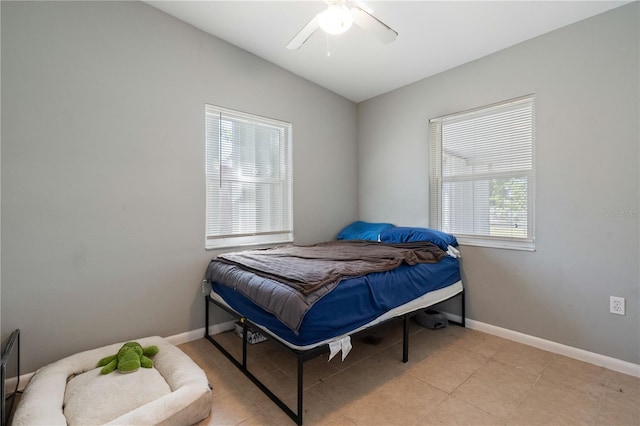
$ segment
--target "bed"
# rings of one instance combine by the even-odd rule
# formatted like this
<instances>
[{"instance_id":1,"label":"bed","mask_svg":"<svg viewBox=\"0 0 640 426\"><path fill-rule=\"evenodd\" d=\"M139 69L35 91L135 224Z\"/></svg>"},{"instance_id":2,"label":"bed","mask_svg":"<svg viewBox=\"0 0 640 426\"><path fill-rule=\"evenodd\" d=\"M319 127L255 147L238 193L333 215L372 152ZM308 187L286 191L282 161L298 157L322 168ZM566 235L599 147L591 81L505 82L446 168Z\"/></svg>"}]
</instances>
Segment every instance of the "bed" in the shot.
<instances>
[{"instance_id":1,"label":"bed","mask_svg":"<svg viewBox=\"0 0 640 426\"><path fill-rule=\"evenodd\" d=\"M408 322L410 317L437 303L456 297L461 297L461 321L455 323L464 326L464 289L461 282L457 243L452 235L425 228L409 228L355 221L339 233L335 241L306 246L287 245L263 250L251 250L220 255L212 260L206 272L212 290L206 297L206 338L228 358L297 424L302 424L303 402L303 363L329 351L330 358L342 352L343 361L351 347L351 336L393 319L403 318L403 362L408 362ZM287 347L298 359L297 413L290 408L247 369L247 336L252 328ZM209 332L210 305L221 308L242 320L242 360L237 360Z\"/></svg>"}]
</instances>

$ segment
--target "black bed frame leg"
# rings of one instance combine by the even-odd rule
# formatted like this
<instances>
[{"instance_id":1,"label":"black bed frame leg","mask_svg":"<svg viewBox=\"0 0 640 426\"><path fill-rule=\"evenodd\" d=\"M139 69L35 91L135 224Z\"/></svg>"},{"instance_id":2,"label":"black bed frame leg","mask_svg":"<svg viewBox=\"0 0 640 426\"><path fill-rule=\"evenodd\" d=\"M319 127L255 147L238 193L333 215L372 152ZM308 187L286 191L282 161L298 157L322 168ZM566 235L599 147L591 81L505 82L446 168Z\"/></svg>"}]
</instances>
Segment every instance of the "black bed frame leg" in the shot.
<instances>
[{"instance_id":1,"label":"black bed frame leg","mask_svg":"<svg viewBox=\"0 0 640 426\"><path fill-rule=\"evenodd\" d=\"M466 314L465 292L464 289L463 290L461 293L461 312L462 314L461 325L464 329L465 326Z\"/></svg>"},{"instance_id":2,"label":"black bed frame leg","mask_svg":"<svg viewBox=\"0 0 640 426\"><path fill-rule=\"evenodd\" d=\"M208 338L209 334L209 322L210 324L209 317L209 302L207 297L204 298L205 302L205 338Z\"/></svg>"},{"instance_id":3,"label":"black bed frame leg","mask_svg":"<svg viewBox=\"0 0 640 426\"><path fill-rule=\"evenodd\" d=\"M300 426L303 422L303 366L304 362L302 357L298 355L298 382L297 387L298 385L297 408L297 419L296 423Z\"/></svg>"},{"instance_id":4,"label":"black bed frame leg","mask_svg":"<svg viewBox=\"0 0 640 426\"><path fill-rule=\"evenodd\" d=\"M243 329L242 350L242 365L245 370L247 370L247 347L248 331L248 327L247 322L245 318L241 318L242 325Z\"/></svg>"},{"instance_id":5,"label":"black bed frame leg","mask_svg":"<svg viewBox=\"0 0 640 426\"><path fill-rule=\"evenodd\" d=\"M409 317L408 315L404 315L403 320L403 360L402 358L403 363L407 363L408 361L408 338L409 340L408 331L408 327Z\"/></svg>"}]
</instances>

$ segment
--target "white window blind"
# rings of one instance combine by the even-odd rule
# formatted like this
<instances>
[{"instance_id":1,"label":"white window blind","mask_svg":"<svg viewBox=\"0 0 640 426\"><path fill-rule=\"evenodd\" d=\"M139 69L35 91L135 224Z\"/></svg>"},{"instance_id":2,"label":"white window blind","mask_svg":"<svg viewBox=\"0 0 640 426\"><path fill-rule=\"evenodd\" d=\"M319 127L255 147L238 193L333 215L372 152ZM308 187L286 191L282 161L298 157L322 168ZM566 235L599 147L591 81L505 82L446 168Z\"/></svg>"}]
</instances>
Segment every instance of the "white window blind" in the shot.
<instances>
[{"instance_id":1,"label":"white window blind","mask_svg":"<svg viewBox=\"0 0 640 426\"><path fill-rule=\"evenodd\" d=\"M285 122L248 114L206 104L205 112L206 118L206 247L210 248L286 242L293 241L292 216L291 124Z\"/></svg>"},{"instance_id":2,"label":"white window blind","mask_svg":"<svg viewBox=\"0 0 640 426\"><path fill-rule=\"evenodd\" d=\"M431 166L431 226L456 235L461 244L534 250L534 240L533 206L534 198L534 97L529 96L467 112L430 120Z\"/></svg>"}]
</instances>

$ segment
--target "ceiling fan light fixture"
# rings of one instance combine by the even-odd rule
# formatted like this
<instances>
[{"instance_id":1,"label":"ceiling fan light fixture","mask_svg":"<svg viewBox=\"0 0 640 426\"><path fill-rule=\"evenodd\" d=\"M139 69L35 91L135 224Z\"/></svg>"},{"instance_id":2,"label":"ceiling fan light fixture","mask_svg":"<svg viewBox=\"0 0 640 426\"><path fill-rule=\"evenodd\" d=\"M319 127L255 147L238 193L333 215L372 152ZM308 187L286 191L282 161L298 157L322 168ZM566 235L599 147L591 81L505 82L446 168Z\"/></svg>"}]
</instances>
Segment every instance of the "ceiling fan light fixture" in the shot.
<instances>
[{"instance_id":1,"label":"ceiling fan light fixture","mask_svg":"<svg viewBox=\"0 0 640 426\"><path fill-rule=\"evenodd\" d=\"M353 20L352 11L342 3L329 4L328 9L318 15L318 20L320 28L328 34L340 34L348 30L353 25Z\"/></svg>"}]
</instances>

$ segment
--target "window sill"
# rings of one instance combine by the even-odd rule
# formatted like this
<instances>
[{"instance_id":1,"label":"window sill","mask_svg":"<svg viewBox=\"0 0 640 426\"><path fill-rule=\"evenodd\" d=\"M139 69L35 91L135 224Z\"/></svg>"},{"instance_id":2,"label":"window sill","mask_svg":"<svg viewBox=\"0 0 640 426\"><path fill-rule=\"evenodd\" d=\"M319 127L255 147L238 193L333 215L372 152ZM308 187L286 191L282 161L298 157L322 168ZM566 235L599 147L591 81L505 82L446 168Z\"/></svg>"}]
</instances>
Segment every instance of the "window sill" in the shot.
<instances>
[{"instance_id":1,"label":"window sill","mask_svg":"<svg viewBox=\"0 0 640 426\"><path fill-rule=\"evenodd\" d=\"M287 235L278 235L276 236L272 235L258 236L236 237L229 238L209 239L205 240L205 249L210 250L236 248L243 248L267 245L285 244L294 242L292 233Z\"/></svg>"},{"instance_id":2,"label":"window sill","mask_svg":"<svg viewBox=\"0 0 640 426\"><path fill-rule=\"evenodd\" d=\"M501 249L515 250L532 252L536 251L534 240L518 240L520 241L486 238L457 237L458 243L465 246L471 246Z\"/></svg>"}]
</instances>

